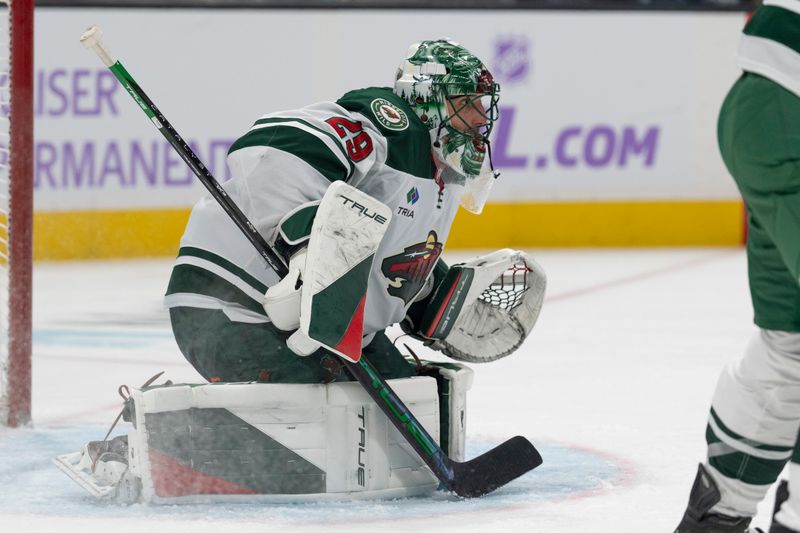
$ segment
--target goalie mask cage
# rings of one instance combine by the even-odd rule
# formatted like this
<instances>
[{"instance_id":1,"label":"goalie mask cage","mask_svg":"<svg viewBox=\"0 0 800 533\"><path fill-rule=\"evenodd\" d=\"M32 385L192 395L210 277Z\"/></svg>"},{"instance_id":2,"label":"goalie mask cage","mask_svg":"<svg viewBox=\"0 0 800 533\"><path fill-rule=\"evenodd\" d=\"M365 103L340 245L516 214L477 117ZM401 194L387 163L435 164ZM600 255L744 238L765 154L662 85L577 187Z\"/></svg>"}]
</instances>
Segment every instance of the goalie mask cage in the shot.
<instances>
[{"instance_id":1,"label":"goalie mask cage","mask_svg":"<svg viewBox=\"0 0 800 533\"><path fill-rule=\"evenodd\" d=\"M32 262L33 138L33 0L0 0L0 425L19 426L28 423L31 418L31 284Z\"/></svg>"}]
</instances>

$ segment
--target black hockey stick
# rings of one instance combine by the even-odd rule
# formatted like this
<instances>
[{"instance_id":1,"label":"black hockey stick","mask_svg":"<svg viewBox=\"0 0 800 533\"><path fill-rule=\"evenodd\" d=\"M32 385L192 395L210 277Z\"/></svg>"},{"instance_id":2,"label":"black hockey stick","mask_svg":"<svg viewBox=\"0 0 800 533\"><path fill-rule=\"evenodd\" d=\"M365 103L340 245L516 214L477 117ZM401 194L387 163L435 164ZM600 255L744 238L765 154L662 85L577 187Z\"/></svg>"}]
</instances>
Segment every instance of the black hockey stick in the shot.
<instances>
[{"instance_id":1,"label":"black hockey stick","mask_svg":"<svg viewBox=\"0 0 800 533\"><path fill-rule=\"evenodd\" d=\"M543 459L533 445L525 437L518 436L469 461L459 462L450 459L368 361L363 356L357 364L342 358L348 372L360 383L402 435L447 489L462 497L478 497L490 492L540 465ZM282 278L289 270L276 253L231 199L219 183L121 64L111 56L101 43L102 31L93 25L80 38L86 48L94 50L123 86L257 250L271 268Z\"/></svg>"}]
</instances>

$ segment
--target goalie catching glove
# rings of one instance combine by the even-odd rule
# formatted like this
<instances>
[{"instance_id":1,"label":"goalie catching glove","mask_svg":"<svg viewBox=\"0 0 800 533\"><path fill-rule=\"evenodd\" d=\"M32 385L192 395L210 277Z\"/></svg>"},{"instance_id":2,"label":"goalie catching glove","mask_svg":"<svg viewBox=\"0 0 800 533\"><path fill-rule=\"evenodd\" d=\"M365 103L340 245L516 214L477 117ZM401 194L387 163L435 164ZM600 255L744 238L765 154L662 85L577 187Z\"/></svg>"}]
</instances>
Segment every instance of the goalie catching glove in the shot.
<instances>
[{"instance_id":1,"label":"goalie catching glove","mask_svg":"<svg viewBox=\"0 0 800 533\"><path fill-rule=\"evenodd\" d=\"M451 266L434 288L420 317L416 324L410 313L401 324L403 330L433 348L456 360L478 363L494 361L513 353L524 341L534 326L542 306L546 287L546 275L541 266L523 252L509 249L503 249L467 262Z\"/></svg>"}]
</instances>

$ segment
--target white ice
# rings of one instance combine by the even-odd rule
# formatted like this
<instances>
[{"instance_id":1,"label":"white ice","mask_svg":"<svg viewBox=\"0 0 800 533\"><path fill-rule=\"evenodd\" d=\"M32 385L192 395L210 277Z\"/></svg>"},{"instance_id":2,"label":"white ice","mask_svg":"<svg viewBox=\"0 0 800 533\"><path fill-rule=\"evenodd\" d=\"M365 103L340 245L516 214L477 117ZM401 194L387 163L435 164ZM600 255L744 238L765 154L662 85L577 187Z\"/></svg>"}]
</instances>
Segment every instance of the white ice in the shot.
<instances>
[{"instance_id":1,"label":"white ice","mask_svg":"<svg viewBox=\"0 0 800 533\"><path fill-rule=\"evenodd\" d=\"M172 263L168 260L38 263L34 272L34 427L20 430L0 430L0 532L125 532L338 531L578 532L671 532L682 514L697 465L705 453L704 432L709 403L718 374L726 362L740 355L753 330L744 251L740 248L628 250L531 250L549 274L549 294L537 326L519 353L496 363L472 366L477 373L468 408L468 453L475 454L516 434L526 435L542 452L545 465L481 500L459 501L442 494L432 498L383 502L306 505L122 506L98 504L48 462L53 455L76 451L85 440L101 438L119 410L118 385L139 385L161 369L174 381L200 381L174 345L161 301ZM755 524L768 525L771 490ZM449 254L451 261L465 256Z\"/></svg>"}]
</instances>

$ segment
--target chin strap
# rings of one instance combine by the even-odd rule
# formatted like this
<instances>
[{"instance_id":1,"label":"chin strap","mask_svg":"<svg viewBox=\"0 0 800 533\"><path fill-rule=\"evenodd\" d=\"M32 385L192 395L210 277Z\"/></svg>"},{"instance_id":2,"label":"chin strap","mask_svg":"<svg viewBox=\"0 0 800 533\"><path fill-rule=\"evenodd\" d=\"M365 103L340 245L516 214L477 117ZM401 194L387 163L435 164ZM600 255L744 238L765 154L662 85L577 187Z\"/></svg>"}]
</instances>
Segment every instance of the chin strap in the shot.
<instances>
[{"instance_id":1,"label":"chin strap","mask_svg":"<svg viewBox=\"0 0 800 533\"><path fill-rule=\"evenodd\" d=\"M490 169L496 180L500 175L500 171L496 170L493 165L492 152L491 147L491 143L489 139L485 139L484 142L487 148L487 155L489 159L489 163Z\"/></svg>"},{"instance_id":2,"label":"chin strap","mask_svg":"<svg viewBox=\"0 0 800 533\"><path fill-rule=\"evenodd\" d=\"M441 148L441 142L440 142L442 130L445 128L446 122L449 118L448 116L446 119L440 120L440 123L437 129L435 138L432 145L436 148Z\"/></svg>"}]
</instances>

